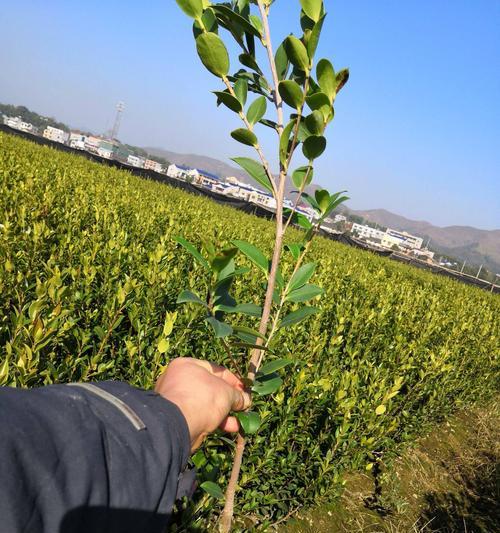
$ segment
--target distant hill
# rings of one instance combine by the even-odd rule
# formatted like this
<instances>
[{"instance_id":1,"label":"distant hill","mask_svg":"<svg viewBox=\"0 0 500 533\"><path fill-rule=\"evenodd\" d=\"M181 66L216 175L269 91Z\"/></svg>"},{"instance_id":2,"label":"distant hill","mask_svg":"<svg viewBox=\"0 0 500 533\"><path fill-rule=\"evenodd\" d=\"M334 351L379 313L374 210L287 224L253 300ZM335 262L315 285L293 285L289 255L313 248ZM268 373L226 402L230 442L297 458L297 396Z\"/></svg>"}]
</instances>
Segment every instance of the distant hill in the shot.
<instances>
[{"instance_id":1,"label":"distant hill","mask_svg":"<svg viewBox=\"0 0 500 533\"><path fill-rule=\"evenodd\" d=\"M430 247L439 252L477 265L484 264L487 269L500 274L500 230L483 230L467 226L437 227L425 221L414 221L388 211L384 209L362 210L352 210L345 206L343 210L380 225L415 234L427 240L431 239ZM163 157L173 163L202 169L221 177L234 176L246 183L257 184L242 170L210 157L193 154L181 154L157 148L146 147L146 151L151 154Z\"/></svg>"}]
</instances>

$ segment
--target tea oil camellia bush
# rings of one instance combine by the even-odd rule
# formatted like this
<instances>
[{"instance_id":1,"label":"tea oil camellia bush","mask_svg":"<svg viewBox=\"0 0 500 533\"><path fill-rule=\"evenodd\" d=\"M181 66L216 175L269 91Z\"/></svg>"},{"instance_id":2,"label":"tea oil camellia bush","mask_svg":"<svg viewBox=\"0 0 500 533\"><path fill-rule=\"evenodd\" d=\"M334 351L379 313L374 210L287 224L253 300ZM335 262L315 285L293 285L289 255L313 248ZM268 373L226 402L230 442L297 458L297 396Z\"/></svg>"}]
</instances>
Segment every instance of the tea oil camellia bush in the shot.
<instances>
[{"instance_id":1,"label":"tea oil camellia bush","mask_svg":"<svg viewBox=\"0 0 500 533\"><path fill-rule=\"evenodd\" d=\"M206 294L204 270L175 239L181 234L200 249L207 240L229 245L236 239L249 240L269 255L273 245L273 224L202 198L110 168L0 133L0 385L27 387L82 380L119 379L148 389L171 358L189 355L231 365L224 348L214 341L195 305L179 308L176 301L181 291ZM433 423L459 407L486 399L499 390L500 302L498 296L317 237L311 246L310 260L318 264L310 283L323 287L324 295L315 304L321 311L292 329L280 328L276 340L281 356L292 363L276 371L285 383L278 393L255 398L262 421L258 433L249 440L240 478L234 530L262 529L300 506L311 505L335 496L341 489L345 470L370 468L377 459L389 456L424 432ZM223 486L231 467L233 442L217 434L194 457L202 487L178 523L202 530L209 528L223 507L216 486ZM235 279L232 291L238 301L258 305L251 297L261 290L262 278L249 259L238 257L238 268L253 267ZM283 256L282 271L289 276L294 261L291 253ZM234 355L237 364L244 366L246 355L244 349ZM297 242L299 231L291 228L287 243ZM242 328L251 323L252 317L240 319Z\"/></svg>"}]
</instances>

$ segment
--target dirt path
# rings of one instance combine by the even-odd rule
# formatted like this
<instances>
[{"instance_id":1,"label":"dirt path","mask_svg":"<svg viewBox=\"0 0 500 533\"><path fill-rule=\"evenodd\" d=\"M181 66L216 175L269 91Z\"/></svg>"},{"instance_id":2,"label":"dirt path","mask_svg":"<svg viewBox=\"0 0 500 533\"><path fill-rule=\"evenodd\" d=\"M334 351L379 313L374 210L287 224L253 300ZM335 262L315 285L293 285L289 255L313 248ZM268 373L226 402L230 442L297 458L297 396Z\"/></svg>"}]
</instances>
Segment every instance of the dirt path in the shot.
<instances>
[{"instance_id":1,"label":"dirt path","mask_svg":"<svg viewBox=\"0 0 500 533\"><path fill-rule=\"evenodd\" d=\"M389 465L382 465L371 472L349 476L346 480L346 489L339 503L304 512L286 525L279 527L279 531L285 533L334 533L338 532L397 533L433 532L446 533L500 533L500 398L484 408L464 411L417 443L416 447L408 451Z\"/></svg>"}]
</instances>

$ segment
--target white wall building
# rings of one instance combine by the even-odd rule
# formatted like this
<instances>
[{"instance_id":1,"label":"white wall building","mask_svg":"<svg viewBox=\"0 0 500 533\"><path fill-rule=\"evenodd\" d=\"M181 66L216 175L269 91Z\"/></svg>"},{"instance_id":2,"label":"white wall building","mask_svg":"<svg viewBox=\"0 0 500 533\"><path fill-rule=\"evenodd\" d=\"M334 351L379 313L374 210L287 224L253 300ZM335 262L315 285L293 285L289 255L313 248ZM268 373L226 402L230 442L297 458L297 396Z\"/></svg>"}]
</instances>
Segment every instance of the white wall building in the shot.
<instances>
[{"instance_id":1,"label":"white wall building","mask_svg":"<svg viewBox=\"0 0 500 533\"><path fill-rule=\"evenodd\" d=\"M156 172L161 173L163 170L162 164L154 160L148 159L146 159L144 164L144 168L152 170Z\"/></svg>"},{"instance_id":2,"label":"white wall building","mask_svg":"<svg viewBox=\"0 0 500 533\"><path fill-rule=\"evenodd\" d=\"M356 233L360 238L367 239L375 239L382 240L386 234L386 233L380 230L371 227L366 225L362 225L355 222L352 226L352 233Z\"/></svg>"},{"instance_id":3,"label":"white wall building","mask_svg":"<svg viewBox=\"0 0 500 533\"><path fill-rule=\"evenodd\" d=\"M44 137L52 141L57 142L64 144L66 143L69 137L69 134L63 130L51 126L47 126L43 133L43 137Z\"/></svg>"},{"instance_id":4,"label":"white wall building","mask_svg":"<svg viewBox=\"0 0 500 533\"><path fill-rule=\"evenodd\" d=\"M143 168L144 166L145 160L144 158L133 155L129 155L127 159L127 163L135 167L139 168Z\"/></svg>"},{"instance_id":5,"label":"white wall building","mask_svg":"<svg viewBox=\"0 0 500 533\"><path fill-rule=\"evenodd\" d=\"M99 137L95 136L87 136L84 142L85 149L91 152L97 153L98 150L103 139Z\"/></svg>"},{"instance_id":6,"label":"white wall building","mask_svg":"<svg viewBox=\"0 0 500 533\"><path fill-rule=\"evenodd\" d=\"M336 214L333 220L334 223L342 222L346 222L347 220L346 216L340 214Z\"/></svg>"},{"instance_id":7,"label":"white wall building","mask_svg":"<svg viewBox=\"0 0 500 533\"><path fill-rule=\"evenodd\" d=\"M70 147L81 150L85 150L85 142L87 138L87 136L79 133L73 132L71 132L69 138L69 143Z\"/></svg>"},{"instance_id":8,"label":"white wall building","mask_svg":"<svg viewBox=\"0 0 500 533\"><path fill-rule=\"evenodd\" d=\"M423 239L419 237L410 234L404 231L403 232L395 230L388 228L386 231L387 235L393 236L401 241L401 246L405 248L414 249L420 249L423 243Z\"/></svg>"},{"instance_id":9,"label":"white wall building","mask_svg":"<svg viewBox=\"0 0 500 533\"><path fill-rule=\"evenodd\" d=\"M30 123L23 121L21 117L10 117L6 115L3 115L3 123L11 128L30 133L36 133L36 128Z\"/></svg>"}]
</instances>

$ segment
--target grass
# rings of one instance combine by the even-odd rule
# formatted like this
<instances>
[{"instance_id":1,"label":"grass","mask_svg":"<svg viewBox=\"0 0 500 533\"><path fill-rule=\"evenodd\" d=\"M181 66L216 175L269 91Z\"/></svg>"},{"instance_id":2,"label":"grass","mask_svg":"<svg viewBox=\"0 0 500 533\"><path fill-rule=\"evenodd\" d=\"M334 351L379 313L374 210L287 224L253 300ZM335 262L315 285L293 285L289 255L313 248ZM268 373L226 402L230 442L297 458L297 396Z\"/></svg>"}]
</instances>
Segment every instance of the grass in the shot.
<instances>
[{"instance_id":1,"label":"grass","mask_svg":"<svg viewBox=\"0 0 500 533\"><path fill-rule=\"evenodd\" d=\"M324 533L328 532L373 533L419 532L424 533L492 533L500 529L500 401L496 399L485 407L463 411L424 438L399 458L381 460L379 468L360 474L355 474L346 478L345 490L339 502L325 507L300 512L293 520L277 529L284 533Z\"/></svg>"}]
</instances>

